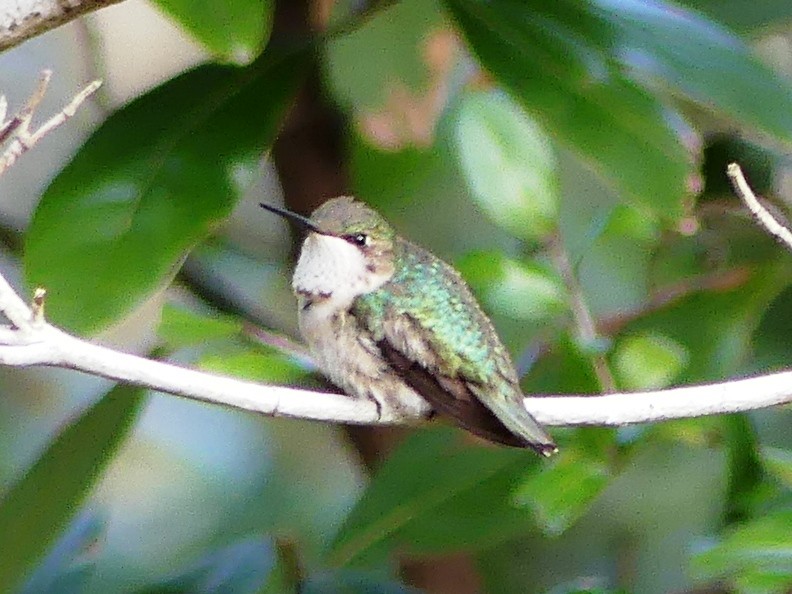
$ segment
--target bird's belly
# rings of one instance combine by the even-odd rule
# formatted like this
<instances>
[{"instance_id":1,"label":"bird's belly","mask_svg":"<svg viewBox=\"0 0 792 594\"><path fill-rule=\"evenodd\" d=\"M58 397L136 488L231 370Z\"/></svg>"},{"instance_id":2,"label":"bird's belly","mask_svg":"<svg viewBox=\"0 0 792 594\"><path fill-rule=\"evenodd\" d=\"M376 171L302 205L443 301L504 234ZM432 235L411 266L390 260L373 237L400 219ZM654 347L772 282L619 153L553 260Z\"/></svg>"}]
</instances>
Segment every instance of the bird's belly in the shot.
<instances>
[{"instance_id":1,"label":"bird's belly","mask_svg":"<svg viewBox=\"0 0 792 594\"><path fill-rule=\"evenodd\" d=\"M398 421L411 418L427 416L431 411L429 404L400 378L382 357L379 349L367 332L360 328L355 318L345 311L333 311L322 303L316 303L306 308L300 307L299 322L301 333L308 344L318 366L329 379L352 397L374 400L378 405L381 421Z\"/></svg>"}]
</instances>

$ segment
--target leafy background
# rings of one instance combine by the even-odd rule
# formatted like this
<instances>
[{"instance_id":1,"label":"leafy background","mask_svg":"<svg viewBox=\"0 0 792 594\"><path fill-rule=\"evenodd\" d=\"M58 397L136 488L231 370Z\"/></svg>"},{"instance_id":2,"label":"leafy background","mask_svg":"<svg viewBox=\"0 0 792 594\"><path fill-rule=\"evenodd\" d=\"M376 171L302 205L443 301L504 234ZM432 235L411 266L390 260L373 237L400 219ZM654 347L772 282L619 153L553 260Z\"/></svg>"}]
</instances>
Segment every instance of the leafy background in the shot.
<instances>
[{"instance_id":1,"label":"leafy background","mask_svg":"<svg viewBox=\"0 0 792 594\"><path fill-rule=\"evenodd\" d=\"M155 357L264 382L325 388L297 338L289 278L297 238L255 204L280 201L306 214L329 196L352 192L382 211L402 233L460 267L518 362L527 393L596 393L614 389L635 390L734 378L787 366L792 319L791 258L756 227L729 191L723 172L728 161L739 160L756 189L783 212L790 195L788 149L792 136L792 6L779 0L658 2L633 0L407 0L380 2L231 0L213 3L128 1L0 55L0 85L14 106L24 99L41 67L55 67L57 78L43 111L57 107L92 75L107 80L102 95L0 180L2 270L21 287L47 286L50 319L76 333ZM792 441L785 409L613 430L555 429L562 453L547 463L529 453L480 445L452 427L378 430L265 419L54 370L1 370L0 425L0 591L33 593L480 592L714 592L783 593L792 590Z\"/></svg>"}]
</instances>

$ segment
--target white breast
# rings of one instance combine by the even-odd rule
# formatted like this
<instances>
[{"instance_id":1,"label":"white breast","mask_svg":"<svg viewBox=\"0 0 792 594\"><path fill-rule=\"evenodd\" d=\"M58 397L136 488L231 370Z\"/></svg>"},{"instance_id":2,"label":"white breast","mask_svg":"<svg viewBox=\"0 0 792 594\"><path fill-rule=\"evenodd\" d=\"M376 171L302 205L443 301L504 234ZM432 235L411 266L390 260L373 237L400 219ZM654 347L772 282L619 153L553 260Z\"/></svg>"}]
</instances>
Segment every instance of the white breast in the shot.
<instances>
[{"instance_id":1,"label":"white breast","mask_svg":"<svg viewBox=\"0 0 792 594\"><path fill-rule=\"evenodd\" d=\"M296 292L327 298L332 301L333 309L348 309L356 297L377 289L387 282L389 276L373 273L367 269L367 262L359 248L338 237L310 233L304 241L299 259L294 273L292 285Z\"/></svg>"}]
</instances>

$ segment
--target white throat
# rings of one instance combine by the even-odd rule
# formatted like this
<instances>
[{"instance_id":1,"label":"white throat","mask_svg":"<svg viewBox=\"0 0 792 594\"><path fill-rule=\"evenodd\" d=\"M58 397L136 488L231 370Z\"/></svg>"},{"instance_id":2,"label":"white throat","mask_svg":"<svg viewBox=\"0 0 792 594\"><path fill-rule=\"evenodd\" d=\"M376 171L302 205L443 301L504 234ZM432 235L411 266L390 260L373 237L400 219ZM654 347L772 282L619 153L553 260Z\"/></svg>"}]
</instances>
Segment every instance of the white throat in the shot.
<instances>
[{"instance_id":1,"label":"white throat","mask_svg":"<svg viewBox=\"0 0 792 594\"><path fill-rule=\"evenodd\" d=\"M292 282L295 292L305 295L329 299L333 302L334 308L348 308L356 297L375 290L387 282L392 275L373 272L367 268L367 261L359 249L341 238L313 233L309 233L303 244Z\"/></svg>"}]
</instances>

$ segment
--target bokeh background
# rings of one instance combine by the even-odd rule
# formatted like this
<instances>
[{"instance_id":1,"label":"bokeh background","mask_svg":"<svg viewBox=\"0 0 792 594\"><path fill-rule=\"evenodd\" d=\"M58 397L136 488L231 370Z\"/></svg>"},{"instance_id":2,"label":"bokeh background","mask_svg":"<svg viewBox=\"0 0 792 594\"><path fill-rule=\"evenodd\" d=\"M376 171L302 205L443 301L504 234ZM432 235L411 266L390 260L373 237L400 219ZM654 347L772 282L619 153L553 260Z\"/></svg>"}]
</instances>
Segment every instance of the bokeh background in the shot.
<instances>
[{"instance_id":1,"label":"bokeh background","mask_svg":"<svg viewBox=\"0 0 792 594\"><path fill-rule=\"evenodd\" d=\"M55 72L38 118L54 113L91 79L102 78L104 86L67 124L45 139L0 179L1 271L25 294L39 284L48 287L48 315L55 324L120 349L260 381L327 389L300 345L289 281L299 237L256 205L266 200L306 214L328 197L352 193L383 212L400 233L461 268L518 363L526 393L599 393L724 380L785 368L792 350L791 256L756 226L726 185L725 164L738 159L754 187L782 218L791 199L789 157L792 126L792 5L780 0L659 2L635 0L538 1L408 0L393 2L228 0L202 3L126 0L0 54L0 87L14 112L34 89L42 68ZM259 416L141 391L61 369L1 369L0 379L0 592L183 592L491 592L780 593L792 591L792 422L786 409L612 430L555 429L562 453L552 461L480 443L445 425L416 429L349 428Z\"/></svg>"}]
</instances>

